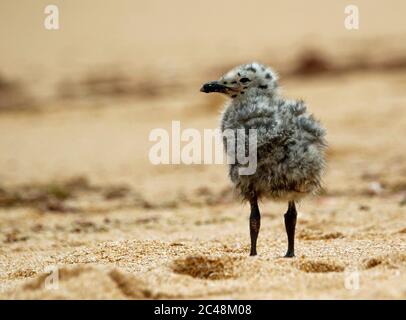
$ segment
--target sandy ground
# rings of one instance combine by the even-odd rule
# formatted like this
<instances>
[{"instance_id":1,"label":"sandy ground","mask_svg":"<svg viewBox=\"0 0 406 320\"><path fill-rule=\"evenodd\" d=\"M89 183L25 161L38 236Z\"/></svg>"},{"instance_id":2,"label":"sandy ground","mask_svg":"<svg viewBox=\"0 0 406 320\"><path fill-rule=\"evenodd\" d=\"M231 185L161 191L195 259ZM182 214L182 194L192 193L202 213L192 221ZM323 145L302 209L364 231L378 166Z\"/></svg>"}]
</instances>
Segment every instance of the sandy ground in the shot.
<instances>
[{"instance_id":1,"label":"sandy ground","mask_svg":"<svg viewBox=\"0 0 406 320\"><path fill-rule=\"evenodd\" d=\"M209 128L216 127L221 100L210 100L211 106L205 102L206 96L191 93L190 102L185 106L184 97L172 97L172 107L161 108L158 102L142 101L140 107L123 103L115 108L64 108L42 113L4 113L0 120L0 164L3 181L14 181L2 188L0 270L3 298L384 298L404 299L406 295L406 235L405 210L406 148L405 73L385 73L365 72L307 80L293 79L284 83L288 95L305 97L314 113L324 122L329 132L328 170L325 179L326 190L321 196L303 201L299 207L297 258L283 259L286 243L282 216L287 204L267 202L262 204L263 220L259 241L259 257L248 257L248 208L234 199L222 165L182 166L153 166L146 159L151 142L147 139L149 130L160 125L169 127L171 119L179 119L184 127ZM59 290L46 289L44 272L48 266L59 266Z\"/></svg>"},{"instance_id":2,"label":"sandy ground","mask_svg":"<svg viewBox=\"0 0 406 320\"><path fill-rule=\"evenodd\" d=\"M351 33L343 27L343 6L339 1L327 6L324 1L314 0L301 4L291 1L258 1L258 8L245 1L238 5L233 1L199 4L185 0L140 2L122 0L120 5L95 6L95 1L55 1L61 8L61 33L48 33L42 26L44 0L28 2L24 11L13 1L1 1L0 12L6 18L0 21L0 48L0 299L91 299L228 298L237 299L406 299L406 80L404 2L394 0L384 6L365 1L355 1L361 8L361 30ZM170 129L172 120L180 120L182 128L217 128L224 98L199 92L201 83L216 77L233 65L248 60L268 62L281 73L281 83L285 96L304 99L328 130L328 166L321 196L304 199L298 207L296 258L283 259L287 244L283 221L287 203L261 202L262 221L257 257L249 257L248 206L234 198L224 165L152 165L148 159L150 130L157 128ZM302 59L297 53L315 48L323 54Z\"/></svg>"}]
</instances>

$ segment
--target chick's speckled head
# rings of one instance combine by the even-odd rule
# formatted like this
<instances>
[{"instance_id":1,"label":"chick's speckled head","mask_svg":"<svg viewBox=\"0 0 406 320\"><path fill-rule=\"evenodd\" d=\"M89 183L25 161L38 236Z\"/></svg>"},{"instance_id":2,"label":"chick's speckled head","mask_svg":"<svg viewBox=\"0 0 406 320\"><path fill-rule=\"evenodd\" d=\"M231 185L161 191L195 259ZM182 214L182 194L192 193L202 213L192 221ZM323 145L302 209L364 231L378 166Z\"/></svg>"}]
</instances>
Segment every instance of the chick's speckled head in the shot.
<instances>
[{"instance_id":1,"label":"chick's speckled head","mask_svg":"<svg viewBox=\"0 0 406 320\"><path fill-rule=\"evenodd\" d=\"M232 69L224 75L219 80L208 82L202 86L201 91L206 93L217 92L225 94L231 98L235 98L243 96L247 96L253 94L265 94L274 95L278 88L278 76L271 68L261 64L254 62L253 63L241 65Z\"/></svg>"}]
</instances>

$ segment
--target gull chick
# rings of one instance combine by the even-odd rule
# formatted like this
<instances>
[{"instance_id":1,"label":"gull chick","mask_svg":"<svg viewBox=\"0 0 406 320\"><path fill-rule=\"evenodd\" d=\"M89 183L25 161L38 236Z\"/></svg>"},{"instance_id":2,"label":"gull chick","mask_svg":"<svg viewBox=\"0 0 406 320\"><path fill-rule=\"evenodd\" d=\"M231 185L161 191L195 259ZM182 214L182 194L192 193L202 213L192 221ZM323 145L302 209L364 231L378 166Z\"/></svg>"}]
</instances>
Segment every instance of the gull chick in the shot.
<instances>
[{"instance_id":1,"label":"gull chick","mask_svg":"<svg viewBox=\"0 0 406 320\"><path fill-rule=\"evenodd\" d=\"M256 129L257 139L256 155L257 159L257 166L254 174L240 175L240 170L244 165L238 162L229 165L229 177L242 199L250 203L251 211L249 220L251 243L250 255L257 255L256 245L260 227L260 213L257 200L264 198L288 202L288 208L284 218L288 241L288 248L285 257L294 257L294 243L297 214L295 203L306 195L316 193L320 188L322 175L325 165L324 151L326 147L325 130L307 111L305 103L300 100L289 100L280 95L278 88L278 75L269 67L255 62L236 67L224 75L219 80L208 82L202 86L201 91L206 93L217 92L227 95L231 100L227 103L222 116L221 125L221 131L245 129L245 142L249 140L249 129ZM225 141L226 154L230 152Z\"/></svg>"}]
</instances>

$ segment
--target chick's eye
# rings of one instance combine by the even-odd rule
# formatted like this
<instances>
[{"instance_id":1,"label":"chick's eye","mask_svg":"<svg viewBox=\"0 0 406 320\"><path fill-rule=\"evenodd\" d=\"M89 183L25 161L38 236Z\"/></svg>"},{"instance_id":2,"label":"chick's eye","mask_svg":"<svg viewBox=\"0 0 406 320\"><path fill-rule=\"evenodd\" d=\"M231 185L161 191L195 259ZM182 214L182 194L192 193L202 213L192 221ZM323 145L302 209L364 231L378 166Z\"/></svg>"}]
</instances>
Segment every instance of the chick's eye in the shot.
<instances>
[{"instance_id":1,"label":"chick's eye","mask_svg":"<svg viewBox=\"0 0 406 320\"><path fill-rule=\"evenodd\" d=\"M241 78L240 81L241 83L245 83L250 81L251 80L245 77L243 78Z\"/></svg>"}]
</instances>

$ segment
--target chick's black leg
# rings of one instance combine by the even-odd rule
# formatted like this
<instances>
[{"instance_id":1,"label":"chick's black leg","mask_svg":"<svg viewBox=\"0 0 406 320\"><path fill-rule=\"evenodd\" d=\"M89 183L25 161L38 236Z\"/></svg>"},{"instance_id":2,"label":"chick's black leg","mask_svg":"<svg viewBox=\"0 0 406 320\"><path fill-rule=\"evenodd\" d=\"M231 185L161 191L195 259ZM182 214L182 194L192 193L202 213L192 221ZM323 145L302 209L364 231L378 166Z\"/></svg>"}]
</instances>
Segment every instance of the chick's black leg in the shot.
<instances>
[{"instance_id":1,"label":"chick's black leg","mask_svg":"<svg viewBox=\"0 0 406 320\"><path fill-rule=\"evenodd\" d=\"M295 230L297 217L297 213L294 201L289 201L288 209L285 215L284 216L286 232L287 232L288 244L288 249L286 254L285 257L293 257L295 256L294 251L294 246Z\"/></svg>"},{"instance_id":2,"label":"chick's black leg","mask_svg":"<svg viewBox=\"0 0 406 320\"><path fill-rule=\"evenodd\" d=\"M250 200L251 211L249 223L250 227L251 248L250 252L250 256L254 256L257 255L256 244L257 244L257 240L260 228L260 213L257 201L257 197L256 196Z\"/></svg>"}]
</instances>

